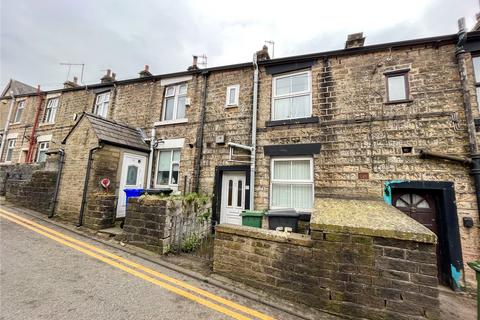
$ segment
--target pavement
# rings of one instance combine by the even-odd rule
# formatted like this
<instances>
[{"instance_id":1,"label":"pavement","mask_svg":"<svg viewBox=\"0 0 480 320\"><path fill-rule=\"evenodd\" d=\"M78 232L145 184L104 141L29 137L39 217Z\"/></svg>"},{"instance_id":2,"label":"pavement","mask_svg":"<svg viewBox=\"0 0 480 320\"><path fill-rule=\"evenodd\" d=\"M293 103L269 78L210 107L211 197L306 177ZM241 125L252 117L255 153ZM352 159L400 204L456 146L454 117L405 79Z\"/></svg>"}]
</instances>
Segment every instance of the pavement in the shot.
<instances>
[{"instance_id":1,"label":"pavement","mask_svg":"<svg viewBox=\"0 0 480 320\"><path fill-rule=\"evenodd\" d=\"M64 319L196 319L301 319L284 312L173 271L141 258L99 243L32 217L18 212L13 215L5 215L5 207L0 207L0 320L47 319L51 320Z\"/></svg>"}]
</instances>

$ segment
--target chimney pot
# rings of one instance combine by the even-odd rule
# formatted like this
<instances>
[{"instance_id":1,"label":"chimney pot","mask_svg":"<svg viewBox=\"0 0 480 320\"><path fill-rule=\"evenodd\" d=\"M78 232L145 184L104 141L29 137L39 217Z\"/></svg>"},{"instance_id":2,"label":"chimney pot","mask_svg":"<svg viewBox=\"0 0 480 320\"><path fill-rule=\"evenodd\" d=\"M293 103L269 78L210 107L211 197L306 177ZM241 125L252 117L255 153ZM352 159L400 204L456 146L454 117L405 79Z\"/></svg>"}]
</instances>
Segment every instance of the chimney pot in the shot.
<instances>
[{"instance_id":1,"label":"chimney pot","mask_svg":"<svg viewBox=\"0 0 480 320\"><path fill-rule=\"evenodd\" d=\"M139 72L139 76L140 78L152 76L152 74L149 70L149 65L144 65L144 69Z\"/></svg>"},{"instance_id":2,"label":"chimney pot","mask_svg":"<svg viewBox=\"0 0 480 320\"><path fill-rule=\"evenodd\" d=\"M268 52L268 47L265 45L264 44L261 50L256 52L257 61L271 60Z\"/></svg>"},{"instance_id":3,"label":"chimney pot","mask_svg":"<svg viewBox=\"0 0 480 320\"><path fill-rule=\"evenodd\" d=\"M101 83L106 83L115 81L115 73L113 73L112 74L111 69L107 69L106 75L104 75L101 79Z\"/></svg>"},{"instance_id":4,"label":"chimney pot","mask_svg":"<svg viewBox=\"0 0 480 320\"><path fill-rule=\"evenodd\" d=\"M78 82L78 77L74 76L73 79L73 81L76 85Z\"/></svg>"},{"instance_id":5,"label":"chimney pot","mask_svg":"<svg viewBox=\"0 0 480 320\"><path fill-rule=\"evenodd\" d=\"M193 58L192 65L187 68L188 71L195 70L199 69L198 68L197 64L198 62L198 56L194 55L193 54Z\"/></svg>"},{"instance_id":6,"label":"chimney pot","mask_svg":"<svg viewBox=\"0 0 480 320\"><path fill-rule=\"evenodd\" d=\"M347 36L347 40L345 44L345 49L360 47L363 47L365 41L365 37L363 36L363 32L359 32L359 33L350 34Z\"/></svg>"}]
</instances>

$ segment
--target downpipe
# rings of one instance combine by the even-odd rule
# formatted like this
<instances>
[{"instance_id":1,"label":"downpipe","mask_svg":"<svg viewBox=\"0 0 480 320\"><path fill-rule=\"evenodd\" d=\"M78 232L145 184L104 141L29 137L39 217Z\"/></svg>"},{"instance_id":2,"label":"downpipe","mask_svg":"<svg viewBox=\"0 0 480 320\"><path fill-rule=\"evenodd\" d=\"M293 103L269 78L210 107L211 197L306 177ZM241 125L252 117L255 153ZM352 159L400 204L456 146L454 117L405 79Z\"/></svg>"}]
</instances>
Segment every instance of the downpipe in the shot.
<instances>
[{"instance_id":1,"label":"downpipe","mask_svg":"<svg viewBox=\"0 0 480 320\"><path fill-rule=\"evenodd\" d=\"M257 119L258 97L258 84L259 74L257 58L257 53L255 53L253 57L254 71L253 95L252 108L252 121L251 144L251 153L250 176L250 198L249 209L254 211L255 182L255 176L256 154L256 141Z\"/></svg>"},{"instance_id":2,"label":"downpipe","mask_svg":"<svg viewBox=\"0 0 480 320\"><path fill-rule=\"evenodd\" d=\"M59 152L58 171L54 193L53 203L51 211L49 215L48 214L48 218L53 218L57 202L58 195L61 178L63 168L65 152L63 149L59 149L58 154Z\"/></svg>"},{"instance_id":3,"label":"downpipe","mask_svg":"<svg viewBox=\"0 0 480 320\"><path fill-rule=\"evenodd\" d=\"M89 150L89 154L88 159L86 172L83 191L81 207L78 220L77 227L81 227L83 225L84 209L85 211L86 200L88 187L91 168L91 167L93 160L93 155L95 151L103 148L103 145L100 145Z\"/></svg>"}]
</instances>

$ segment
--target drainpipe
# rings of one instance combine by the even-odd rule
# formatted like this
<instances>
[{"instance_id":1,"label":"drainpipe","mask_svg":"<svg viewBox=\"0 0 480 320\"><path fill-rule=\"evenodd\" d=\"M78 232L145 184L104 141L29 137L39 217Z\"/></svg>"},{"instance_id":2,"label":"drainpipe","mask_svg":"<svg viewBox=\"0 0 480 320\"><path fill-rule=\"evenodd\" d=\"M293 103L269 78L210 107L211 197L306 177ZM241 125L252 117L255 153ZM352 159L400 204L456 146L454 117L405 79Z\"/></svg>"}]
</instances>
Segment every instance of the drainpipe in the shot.
<instances>
[{"instance_id":1,"label":"drainpipe","mask_svg":"<svg viewBox=\"0 0 480 320\"><path fill-rule=\"evenodd\" d=\"M39 119L42 108L43 97L40 90L40 85L38 85L37 90L37 95L39 99L38 106L36 111L31 133L30 135L29 146L26 161L26 163L31 163L33 159L33 153L36 142L36 138L35 136L36 130L38 126Z\"/></svg>"},{"instance_id":2,"label":"drainpipe","mask_svg":"<svg viewBox=\"0 0 480 320\"><path fill-rule=\"evenodd\" d=\"M199 185L201 164L203 149L203 130L205 123L206 104L207 96L208 83L207 83L209 72L207 71L202 71L204 84L203 89L202 105L201 110L199 128L198 126L196 143L197 155L195 160L194 177L194 192L198 193L199 189Z\"/></svg>"},{"instance_id":3,"label":"drainpipe","mask_svg":"<svg viewBox=\"0 0 480 320\"><path fill-rule=\"evenodd\" d=\"M150 147L150 151L148 163L147 182L147 189L153 188L152 187L151 179L152 173L153 161L153 157L155 141L155 136L156 132L155 128L152 128L151 130Z\"/></svg>"},{"instance_id":4,"label":"drainpipe","mask_svg":"<svg viewBox=\"0 0 480 320\"><path fill-rule=\"evenodd\" d=\"M250 210L254 210L255 183L255 176L256 154L256 141L257 119L258 95L258 89L259 73L257 59L257 53L255 53L253 57L254 71L253 93L252 112L251 151L251 157L250 180Z\"/></svg>"},{"instance_id":5,"label":"drainpipe","mask_svg":"<svg viewBox=\"0 0 480 320\"><path fill-rule=\"evenodd\" d=\"M85 207L87 200L87 193L89 181L91 167L93 160L93 153L97 150L103 148L103 144L93 148L89 150L89 154L87 164L87 166L85 178L83 191L82 200L77 227L79 227L83 225L83 220Z\"/></svg>"},{"instance_id":6,"label":"drainpipe","mask_svg":"<svg viewBox=\"0 0 480 320\"><path fill-rule=\"evenodd\" d=\"M15 103L15 96L12 89L11 93L10 91L11 100L9 110L6 123L5 126L4 131L0 145L0 162L2 162L2 160L3 152L7 137L9 126L11 119L12 114L14 105Z\"/></svg>"},{"instance_id":7,"label":"drainpipe","mask_svg":"<svg viewBox=\"0 0 480 320\"><path fill-rule=\"evenodd\" d=\"M475 189L477 201L477 210L480 216L480 155L478 151L478 144L476 138L475 126L472 111L470 95L470 89L467 78L467 69L465 56L466 52L464 48L464 45L466 41L467 35L465 27L465 18L458 19L458 25L459 29L455 55L456 57L459 70L464 109L467 125L467 129L469 141L470 155L472 163L470 173L473 177L475 185Z\"/></svg>"},{"instance_id":8,"label":"drainpipe","mask_svg":"<svg viewBox=\"0 0 480 320\"><path fill-rule=\"evenodd\" d=\"M58 168L58 172L56 180L56 184L54 192L53 203L51 211L49 215L48 214L48 218L53 218L57 202L58 193L59 189L61 176L63 168L65 152L63 149L59 149L58 154L59 152Z\"/></svg>"}]
</instances>

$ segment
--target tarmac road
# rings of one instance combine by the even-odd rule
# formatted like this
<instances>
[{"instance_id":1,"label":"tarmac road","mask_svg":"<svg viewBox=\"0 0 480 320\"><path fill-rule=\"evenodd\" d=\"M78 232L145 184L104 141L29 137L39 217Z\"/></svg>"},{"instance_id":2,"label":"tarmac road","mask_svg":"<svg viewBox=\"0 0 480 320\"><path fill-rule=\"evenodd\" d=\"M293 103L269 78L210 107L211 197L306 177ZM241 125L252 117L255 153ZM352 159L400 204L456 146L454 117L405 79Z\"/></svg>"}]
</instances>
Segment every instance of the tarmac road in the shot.
<instances>
[{"instance_id":1,"label":"tarmac road","mask_svg":"<svg viewBox=\"0 0 480 320\"><path fill-rule=\"evenodd\" d=\"M50 320L65 319L186 319L299 319L293 316L196 280L124 252L85 238L23 214L8 215L0 209L0 319L46 319Z\"/></svg>"}]
</instances>

